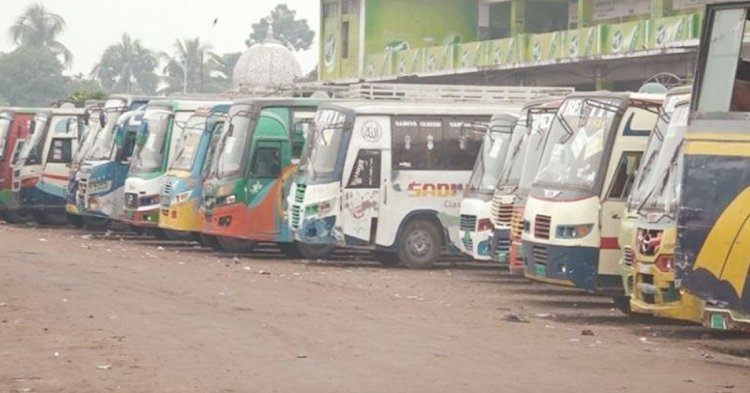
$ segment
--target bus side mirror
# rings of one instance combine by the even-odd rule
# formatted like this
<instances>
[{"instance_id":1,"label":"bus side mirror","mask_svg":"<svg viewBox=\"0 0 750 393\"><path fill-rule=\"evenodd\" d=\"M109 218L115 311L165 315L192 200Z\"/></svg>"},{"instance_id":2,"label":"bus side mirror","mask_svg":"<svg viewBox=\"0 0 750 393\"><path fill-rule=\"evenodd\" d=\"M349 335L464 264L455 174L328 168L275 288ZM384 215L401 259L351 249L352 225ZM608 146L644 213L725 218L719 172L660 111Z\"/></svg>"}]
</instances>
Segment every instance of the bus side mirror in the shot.
<instances>
[{"instance_id":1,"label":"bus side mirror","mask_svg":"<svg viewBox=\"0 0 750 393\"><path fill-rule=\"evenodd\" d=\"M102 128L106 125L107 121L107 118L104 112L100 112L99 117L99 123Z\"/></svg>"},{"instance_id":2,"label":"bus side mirror","mask_svg":"<svg viewBox=\"0 0 750 393\"><path fill-rule=\"evenodd\" d=\"M30 135L33 134L36 128L36 120L30 120L28 123L28 130Z\"/></svg>"},{"instance_id":3,"label":"bus side mirror","mask_svg":"<svg viewBox=\"0 0 750 393\"><path fill-rule=\"evenodd\" d=\"M82 117L82 121L85 126L89 126L90 122L91 115L89 111L85 111Z\"/></svg>"}]
</instances>

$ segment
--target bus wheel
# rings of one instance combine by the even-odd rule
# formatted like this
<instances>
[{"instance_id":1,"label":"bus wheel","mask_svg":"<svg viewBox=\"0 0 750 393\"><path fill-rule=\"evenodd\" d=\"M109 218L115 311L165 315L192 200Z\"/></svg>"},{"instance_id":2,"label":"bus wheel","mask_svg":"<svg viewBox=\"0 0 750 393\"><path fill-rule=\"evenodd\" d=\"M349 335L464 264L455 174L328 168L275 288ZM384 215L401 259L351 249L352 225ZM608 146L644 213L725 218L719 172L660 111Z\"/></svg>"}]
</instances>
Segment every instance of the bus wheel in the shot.
<instances>
[{"instance_id":1,"label":"bus wheel","mask_svg":"<svg viewBox=\"0 0 750 393\"><path fill-rule=\"evenodd\" d=\"M192 233L188 232L184 232L169 230L164 229L163 231L165 236L167 240L176 241L188 241L193 240L193 236Z\"/></svg>"},{"instance_id":2,"label":"bus wheel","mask_svg":"<svg viewBox=\"0 0 750 393\"><path fill-rule=\"evenodd\" d=\"M285 256L289 258L296 259L300 258L302 255L296 243L293 242L289 243L282 243L280 242L276 244L280 250Z\"/></svg>"},{"instance_id":3,"label":"bus wheel","mask_svg":"<svg viewBox=\"0 0 750 393\"><path fill-rule=\"evenodd\" d=\"M83 217L82 222L83 220L84 227L89 230L100 231L106 230L109 226L111 222L109 219L98 217Z\"/></svg>"},{"instance_id":4,"label":"bus wheel","mask_svg":"<svg viewBox=\"0 0 750 393\"><path fill-rule=\"evenodd\" d=\"M30 212L22 210L8 210L3 213L2 217L5 221L12 224L17 224L31 222L34 218L32 213Z\"/></svg>"},{"instance_id":5,"label":"bus wheel","mask_svg":"<svg viewBox=\"0 0 750 393\"><path fill-rule=\"evenodd\" d=\"M619 296L612 299L614 304L617 309L626 315L631 316L633 315L630 305L630 296Z\"/></svg>"},{"instance_id":6,"label":"bus wheel","mask_svg":"<svg viewBox=\"0 0 750 393\"><path fill-rule=\"evenodd\" d=\"M373 251L372 254L373 257L376 261L385 266L396 266L400 264L399 258L397 254L393 252L377 251Z\"/></svg>"},{"instance_id":7,"label":"bus wheel","mask_svg":"<svg viewBox=\"0 0 750 393\"><path fill-rule=\"evenodd\" d=\"M296 243L299 250L303 258L313 260L323 259L327 259L331 257L335 250L335 245L318 244Z\"/></svg>"},{"instance_id":8,"label":"bus wheel","mask_svg":"<svg viewBox=\"0 0 750 393\"><path fill-rule=\"evenodd\" d=\"M71 224L78 229L82 229L84 226L84 220L82 216L73 214L68 214L68 219Z\"/></svg>"},{"instance_id":9,"label":"bus wheel","mask_svg":"<svg viewBox=\"0 0 750 393\"><path fill-rule=\"evenodd\" d=\"M67 212L51 211L44 212L39 212L35 214L35 217L38 222L42 224L56 226L60 226L68 224L68 216Z\"/></svg>"},{"instance_id":10,"label":"bus wheel","mask_svg":"<svg viewBox=\"0 0 750 393\"><path fill-rule=\"evenodd\" d=\"M226 237L220 236L216 238L218 242L221 246L224 251L232 253L248 253L253 251L257 244L257 242L248 240Z\"/></svg>"},{"instance_id":11,"label":"bus wheel","mask_svg":"<svg viewBox=\"0 0 750 393\"><path fill-rule=\"evenodd\" d=\"M223 249L216 236L209 235L203 234L199 234L200 243L205 246L210 248L216 251L222 251Z\"/></svg>"},{"instance_id":12,"label":"bus wheel","mask_svg":"<svg viewBox=\"0 0 750 393\"><path fill-rule=\"evenodd\" d=\"M431 268L438 258L441 251L441 238L439 230L433 222L425 219L416 219L407 223L401 235L400 242L398 249L398 257L402 264L408 268L417 269L422 269Z\"/></svg>"}]
</instances>

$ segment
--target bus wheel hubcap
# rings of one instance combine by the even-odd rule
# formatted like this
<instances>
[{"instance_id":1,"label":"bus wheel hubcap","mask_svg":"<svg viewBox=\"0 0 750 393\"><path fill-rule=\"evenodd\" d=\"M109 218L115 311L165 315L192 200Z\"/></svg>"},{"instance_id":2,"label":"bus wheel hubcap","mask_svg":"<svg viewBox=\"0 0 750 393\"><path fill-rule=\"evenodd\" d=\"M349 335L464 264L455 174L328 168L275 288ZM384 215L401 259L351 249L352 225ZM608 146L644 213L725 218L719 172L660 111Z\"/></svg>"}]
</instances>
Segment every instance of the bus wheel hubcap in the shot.
<instances>
[{"instance_id":1,"label":"bus wheel hubcap","mask_svg":"<svg viewBox=\"0 0 750 393\"><path fill-rule=\"evenodd\" d=\"M408 244L411 254L418 257L422 257L428 254L431 248L432 244L431 240L426 232L422 231L414 231L410 236L408 240Z\"/></svg>"}]
</instances>

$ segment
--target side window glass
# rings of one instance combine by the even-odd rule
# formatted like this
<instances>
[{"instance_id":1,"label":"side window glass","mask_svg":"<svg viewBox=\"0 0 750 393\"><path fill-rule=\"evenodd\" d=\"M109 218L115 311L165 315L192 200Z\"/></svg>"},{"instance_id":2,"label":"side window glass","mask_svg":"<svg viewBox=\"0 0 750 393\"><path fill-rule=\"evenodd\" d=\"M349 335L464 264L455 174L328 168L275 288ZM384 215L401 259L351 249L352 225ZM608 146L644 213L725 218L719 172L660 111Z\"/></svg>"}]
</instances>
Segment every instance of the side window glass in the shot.
<instances>
[{"instance_id":1,"label":"side window glass","mask_svg":"<svg viewBox=\"0 0 750 393\"><path fill-rule=\"evenodd\" d=\"M392 122L392 161L394 169L399 170L439 170L443 146L443 134L442 119L433 117L414 117L394 116Z\"/></svg>"},{"instance_id":2,"label":"side window glass","mask_svg":"<svg viewBox=\"0 0 750 393\"><path fill-rule=\"evenodd\" d=\"M381 165L381 150L376 150L364 149L359 151L357 158L352 169L351 175L348 182L347 188L364 189L380 189Z\"/></svg>"},{"instance_id":3,"label":"side window glass","mask_svg":"<svg viewBox=\"0 0 750 393\"><path fill-rule=\"evenodd\" d=\"M750 64L742 59L741 51L746 19L746 8L717 10L713 15L713 19L708 36L709 46L706 55L700 89L700 96L698 104L698 112L750 111Z\"/></svg>"},{"instance_id":4,"label":"side window glass","mask_svg":"<svg viewBox=\"0 0 750 393\"><path fill-rule=\"evenodd\" d=\"M637 171L640 165L642 153L638 152L624 152L619 161L611 184L610 191L608 195L608 199L624 200L628 198L636 178Z\"/></svg>"},{"instance_id":5,"label":"side window glass","mask_svg":"<svg viewBox=\"0 0 750 393\"><path fill-rule=\"evenodd\" d=\"M51 143L50 149L48 154L47 161L49 163L70 163L72 159L72 139L66 138L54 138Z\"/></svg>"},{"instance_id":6,"label":"side window glass","mask_svg":"<svg viewBox=\"0 0 750 393\"><path fill-rule=\"evenodd\" d=\"M13 152L13 155L11 163L13 165L17 164L20 154L25 143L25 140L21 139L19 139Z\"/></svg>"},{"instance_id":7,"label":"side window glass","mask_svg":"<svg viewBox=\"0 0 750 393\"><path fill-rule=\"evenodd\" d=\"M444 121L445 127L445 135L443 152L442 157L443 161L441 167L444 169L453 170L472 171L482 146L482 137L474 133L462 131L464 123L476 123L478 119L460 118L449 118Z\"/></svg>"},{"instance_id":8,"label":"side window glass","mask_svg":"<svg viewBox=\"0 0 750 393\"><path fill-rule=\"evenodd\" d=\"M278 178L281 174L281 152L280 147L260 146L256 151L252 164L250 174L251 178L273 179Z\"/></svg>"},{"instance_id":9,"label":"side window glass","mask_svg":"<svg viewBox=\"0 0 750 393\"><path fill-rule=\"evenodd\" d=\"M316 112L308 110L309 111L295 110L292 115L292 135L291 139L292 145L292 159L299 159L302 153L305 141L307 138Z\"/></svg>"},{"instance_id":10,"label":"side window glass","mask_svg":"<svg viewBox=\"0 0 750 393\"><path fill-rule=\"evenodd\" d=\"M124 137L123 144L119 161L124 163L128 163L131 161L135 148L136 142L136 138L137 134L134 132L126 132Z\"/></svg>"}]
</instances>

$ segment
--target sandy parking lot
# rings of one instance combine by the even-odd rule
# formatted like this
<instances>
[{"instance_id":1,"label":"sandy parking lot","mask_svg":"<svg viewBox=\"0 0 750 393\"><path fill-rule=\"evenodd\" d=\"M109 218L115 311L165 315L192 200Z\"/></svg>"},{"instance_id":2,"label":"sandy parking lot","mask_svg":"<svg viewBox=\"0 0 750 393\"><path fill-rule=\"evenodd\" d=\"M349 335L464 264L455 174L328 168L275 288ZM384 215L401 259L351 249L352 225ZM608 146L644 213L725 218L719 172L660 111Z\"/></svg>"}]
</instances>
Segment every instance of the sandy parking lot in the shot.
<instances>
[{"instance_id":1,"label":"sandy parking lot","mask_svg":"<svg viewBox=\"0 0 750 393\"><path fill-rule=\"evenodd\" d=\"M430 272L383 268L355 254L339 254L333 262L287 261L270 248L251 256L221 255L194 245L123 236L94 236L71 228L56 229L0 225L0 392L563 392L750 392L750 336L709 332L699 327L637 321L620 314L608 299L594 297L571 290L536 284L486 265L447 264Z\"/></svg>"}]
</instances>

